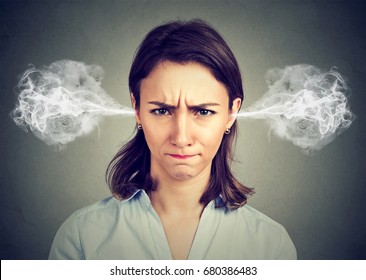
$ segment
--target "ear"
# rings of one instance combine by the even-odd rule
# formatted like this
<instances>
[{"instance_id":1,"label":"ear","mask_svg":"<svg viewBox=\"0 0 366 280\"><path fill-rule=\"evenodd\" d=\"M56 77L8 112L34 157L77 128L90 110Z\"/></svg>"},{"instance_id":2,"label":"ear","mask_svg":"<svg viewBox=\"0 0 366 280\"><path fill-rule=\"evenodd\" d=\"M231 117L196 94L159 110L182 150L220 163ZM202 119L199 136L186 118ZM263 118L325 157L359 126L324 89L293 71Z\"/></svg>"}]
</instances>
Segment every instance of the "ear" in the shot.
<instances>
[{"instance_id":1,"label":"ear","mask_svg":"<svg viewBox=\"0 0 366 280\"><path fill-rule=\"evenodd\" d=\"M227 128L230 128L232 126L236 119L236 115L238 112L241 106L241 102L242 102L241 98L237 98L233 100L233 104L231 109L229 111L230 114L228 123Z\"/></svg>"},{"instance_id":2,"label":"ear","mask_svg":"<svg viewBox=\"0 0 366 280\"><path fill-rule=\"evenodd\" d=\"M136 121L139 125L141 123L139 115L139 112L136 107L136 100L133 94L132 92L131 95L130 93L132 106L134 108L135 112L135 115Z\"/></svg>"}]
</instances>

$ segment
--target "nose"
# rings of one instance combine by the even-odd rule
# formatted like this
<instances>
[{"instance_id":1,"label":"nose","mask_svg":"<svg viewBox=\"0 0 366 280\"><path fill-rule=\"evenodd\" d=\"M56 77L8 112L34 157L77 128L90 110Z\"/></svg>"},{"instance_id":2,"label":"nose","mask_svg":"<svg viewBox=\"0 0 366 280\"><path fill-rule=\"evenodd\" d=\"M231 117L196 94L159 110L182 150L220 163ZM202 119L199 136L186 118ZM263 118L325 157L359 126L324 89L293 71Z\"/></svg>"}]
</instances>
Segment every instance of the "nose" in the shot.
<instances>
[{"instance_id":1,"label":"nose","mask_svg":"<svg viewBox=\"0 0 366 280\"><path fill-rule=\"evenodd\" d=\"M173 127L171 133L171 143L175 146L179 148L183 148L189 146L191 146L193 141L192 136L192 130L191 132L192 127L191 122L188 115L184 113L177 113L174 117Z\"/></svg>"}]
</instances>

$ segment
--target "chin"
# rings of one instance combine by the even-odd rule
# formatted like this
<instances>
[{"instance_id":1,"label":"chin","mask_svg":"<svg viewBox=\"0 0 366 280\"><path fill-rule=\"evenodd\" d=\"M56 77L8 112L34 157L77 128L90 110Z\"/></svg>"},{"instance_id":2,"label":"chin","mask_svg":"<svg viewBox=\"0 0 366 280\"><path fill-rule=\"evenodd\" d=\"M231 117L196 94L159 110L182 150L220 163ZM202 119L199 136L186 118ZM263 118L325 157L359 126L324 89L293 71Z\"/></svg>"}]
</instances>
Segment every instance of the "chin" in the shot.
<instances>
[{"instance_id":1,"label":"chin","mask_svg":"<svg viewBox=\"0 0 366 280\"><path fill-rule=\"evenodd\" d=\"M195 171L190 168L178 168L174 170L172 170L169 172L171 177L172 178L176 180L181 181L187 180L192 178L195 177L196 173Z\"/></svg>"},{"instance_id":2,"label":"chin","mask_svg":"<svg viewBox=\"0 0 366 280\"><path fill-rule=\"evenodd\" d=\"M180 181L182 181L190 179L195 176L191 175L193 174L183 173L177 173L172 176L172 177L177 180Z\"/></svg>"}]
</instances>

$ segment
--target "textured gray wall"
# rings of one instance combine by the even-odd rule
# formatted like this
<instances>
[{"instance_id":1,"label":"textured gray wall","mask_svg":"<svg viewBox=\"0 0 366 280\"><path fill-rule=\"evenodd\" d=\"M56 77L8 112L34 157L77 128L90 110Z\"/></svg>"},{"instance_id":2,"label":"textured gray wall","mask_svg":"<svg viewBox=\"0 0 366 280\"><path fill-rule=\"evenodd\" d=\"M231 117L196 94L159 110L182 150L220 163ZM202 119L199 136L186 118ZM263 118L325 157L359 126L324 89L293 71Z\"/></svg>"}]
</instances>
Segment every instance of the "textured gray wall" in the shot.
<instances>
[{"instance_id":1,"label":"textured gray wall","mask_svg":"<svg viewBox=\"0 0 366 280\"><path fill-rule=\"evenodd\" d=\"M100 133L95 132L72 143L62 152L57 152L34 137L31 133L27 134L14 125L8 115L16 100L13 90L19 76L30 62L36 66L47 65L56 60L70 59L103 66L106 72L103 88L121 103L129 105L127 81L129 67L135 50L145 34L153 27L167 20L201 18L215 26L227 40L237 57L243 73L246 96L245 107L257 100L266 90L263 77L267 69L300 63L312 64L327 69L335 65L346 76L353 91L351 99L352 109L358 117L351 128L314 156L308 157L290 143L273 137L268 141L268 129L263 121L241 121L240 126L241 131L237 146L237 158L240 163L234 166L239 178L245 183L256 188L256 195L250 200L250 204L284 225L292 236L300 259L349 259L366 258L366 209L364 201L366 197L365 126L365 62L366 30L364 17L366 6L360 1L121 1L4 1L0 1L0 140L1 169L0 178L0 258L5 259L46 259L56 229L74 211L108 195L109 191L104 181L104 172L107 164L118 148L132 134L134 119L108 118L100 125Z\"/></svg>"}]
</instances>

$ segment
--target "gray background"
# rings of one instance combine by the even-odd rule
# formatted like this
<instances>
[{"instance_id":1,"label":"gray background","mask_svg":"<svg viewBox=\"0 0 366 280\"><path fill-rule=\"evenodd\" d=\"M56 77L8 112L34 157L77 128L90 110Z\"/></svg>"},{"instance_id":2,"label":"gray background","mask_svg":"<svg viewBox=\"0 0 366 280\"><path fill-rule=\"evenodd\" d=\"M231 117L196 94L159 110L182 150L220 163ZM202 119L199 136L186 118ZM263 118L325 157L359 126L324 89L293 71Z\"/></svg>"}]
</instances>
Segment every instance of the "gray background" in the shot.
<instances>
[{"instance_id":1,"label":"gray background","mask_svg":"<svg viewBox=\"0 0 366 280\"><path fill-rule=\"evenodd\" d=\"M313 64L326 70L335 65L347 78L352 89L351 106L357 118L352 127L314 156L307 156L290 143L273 137L268 141L268 128L263 121L241 121L237 152L236 173L242 182L256 188L256 195L249 201L251 205L284 225L293 239L300 259L366 259L365 154L365 54L366 40L364 15L366 7L361 1L102 1L0 1L0 8L0 126L1 130L0 217L0 258L5 259L46 259L54 236L61 223L74 211L110 194L104 180L104 171L109 161L121 144L130 137L134 126L133 118L109 117L100 126L100 130L69 144L63 152L56 152L31 134L27 134L14 125L8 115L17 100L12 90L29 63L39 66L48 65L56 60L70 59L103 66L106 72L102 87L120 103L129 105L127 78L134 51L145 34L153 27L167 20L201 18L211 23L226 39L237 57L243 74L246 97L243 107L248 107L267 90L263 75L270 68L302 63Z\"/></svg>"}]
</instances>

